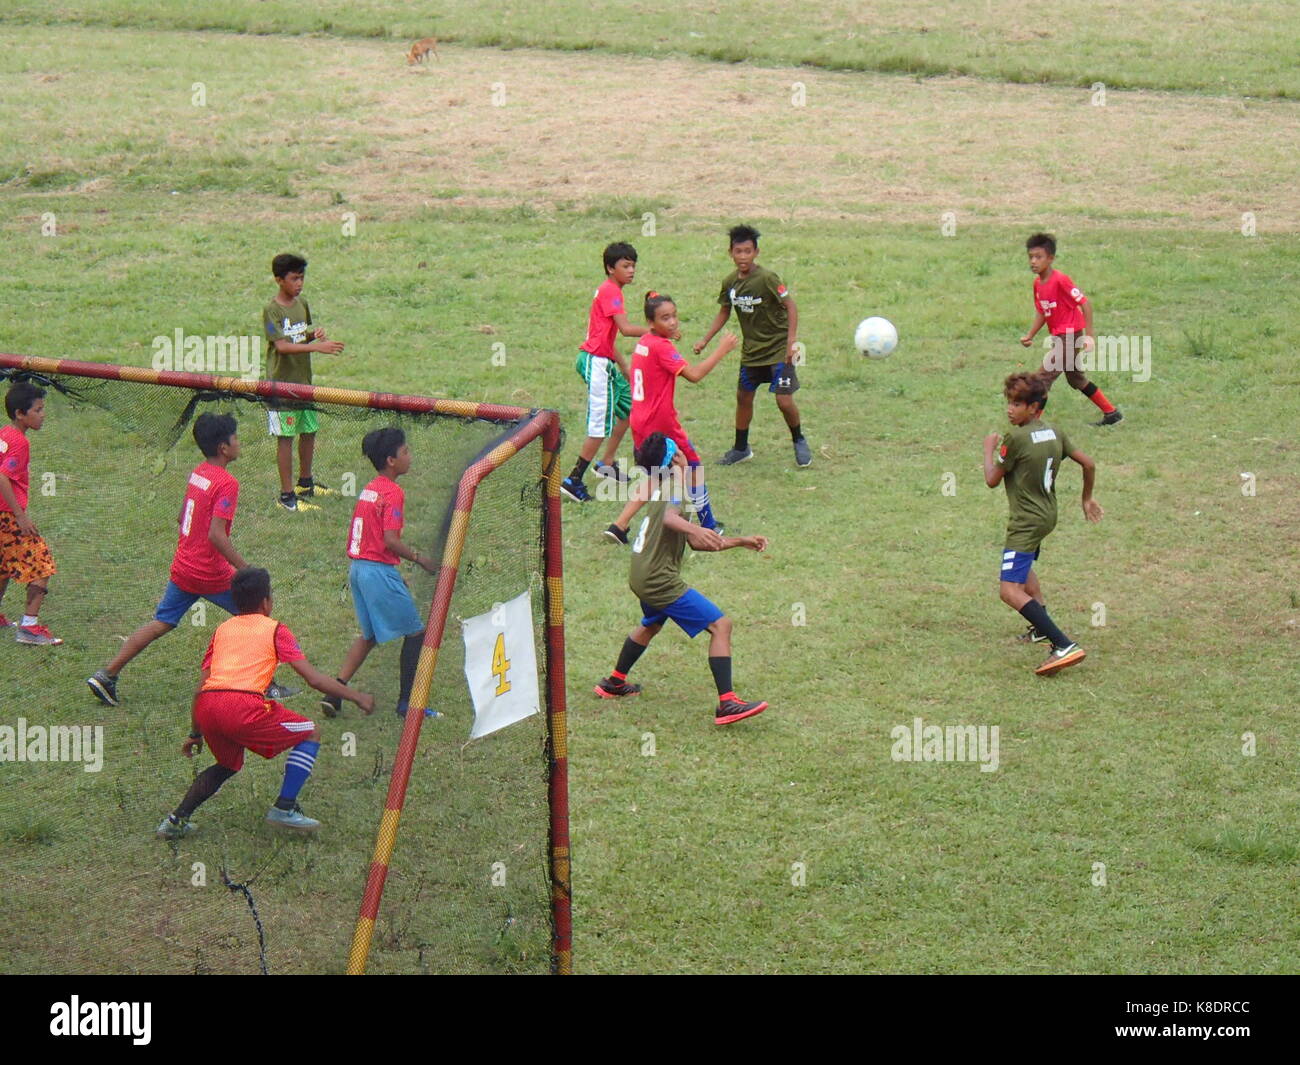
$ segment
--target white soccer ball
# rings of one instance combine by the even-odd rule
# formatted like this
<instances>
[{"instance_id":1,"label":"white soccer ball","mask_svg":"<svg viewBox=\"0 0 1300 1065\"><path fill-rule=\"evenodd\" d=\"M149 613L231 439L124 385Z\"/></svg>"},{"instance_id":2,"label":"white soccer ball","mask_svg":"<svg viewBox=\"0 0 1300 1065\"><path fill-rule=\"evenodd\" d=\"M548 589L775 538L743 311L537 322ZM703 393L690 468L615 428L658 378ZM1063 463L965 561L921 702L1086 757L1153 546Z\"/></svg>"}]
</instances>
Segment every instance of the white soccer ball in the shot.
<instances>
[{"instance_id":1,"label":"white soccer ball","mask_svg":"<svg viewBox=\"0 0 1300 1065\"><path fill-rule=\"evenodd\" d=\"M890 355L898 344L898 334L894 325L883 317L869 317L858 325L855 334L855 347L864 356L880 358Z\"/></svg>"}]
</instances>

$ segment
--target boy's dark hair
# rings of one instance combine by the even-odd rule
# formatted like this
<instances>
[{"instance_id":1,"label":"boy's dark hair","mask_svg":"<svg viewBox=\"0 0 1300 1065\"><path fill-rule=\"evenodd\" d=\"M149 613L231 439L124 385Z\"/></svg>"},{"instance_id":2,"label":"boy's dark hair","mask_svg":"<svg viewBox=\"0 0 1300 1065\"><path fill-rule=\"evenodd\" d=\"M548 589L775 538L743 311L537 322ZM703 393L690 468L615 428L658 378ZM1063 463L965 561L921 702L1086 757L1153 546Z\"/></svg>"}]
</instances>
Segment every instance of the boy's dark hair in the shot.
<instances>
[{"instance_id":1,"label":"boy's dark hair","mask_svg":"<svg viewBox=\"0 0 1300 1065\"><path fill-rule=\"evenodd\" d=\"M1021 372L1009 375L1004 381L1004 393L1007 400L1044 407L1048 389L1044 378L1037 373Z\"/></svg>"},{"instance_id":2,"label":"boy's dark hair","mask_svg":"<svg viewBox=\"0 0 1300 1065\"><path fill-rule=\"evenodd\" d=\"M729 230L729 247L749 241L753 243L757 251L760 234L756 228L746 225L736 225Z\"/></svg>"},{"instance_id":3,"label":"boy's dark hair","mask_svg":"<svg viewBox=\"0 0 1300 1065\"><path fill-rule=\"evenodd\" d=\"M1055 256L1056 252L1056 242L1054 236L1048 233L1040 232L1030 236L1026 242L1026 251L1036 248L1044 248L1050 256Z\"/></svg>"},{"instance_id":4,"label":"boy's dark hair","mask_svg":"<svg viewBox=\"0 0 1300 1065\"><path fill-rule=\"evenodd\" d=\"M307 259L291 253L283 253L274 257L272 261L272 273L275 278L280 279L291 273L305 273L307 266Z\"/></svg>"},{"instance_id":5,"label":"boy's dark hair","mask_svg":"<svg viewBox=\"0 0 1300 1065\"><path fill-rule=\"evenodd\" d=\"M231 594L239 614L245 614L258 612L263 601L271 595L271 583L269 572L263 568L250 566L239 570L233 575L231 585Z\"/></svg>"},{"instance_id":6,"label":"boy's dark hair","mask_svg":"<svg viewBox=\"0 0 1300 1065\"><path fill-rule=\"evenodd\" d=\"M658 307L666 303L674 303L675 301L668 295L652 291L648 291L645 297L644 308L645 316L647 321L653 321L656 312Z\"/></svg>"},{"instance_id":7,"label":"boy's dark hair","mask_svg":"<svg viewBox=\"0 0 1300 1065\"><path fill-rule=\"evenodd\" d=\"M638 258L636 250L631 244L624 242L616 242L608 245L603 251L603 264L607 274L614 268L619 261L625 259L636 264Z\"/></svg>"},{"instance_id":8,"label":"boy's dark hair","mask_svg":"<svg viewBox=\"0 0 1300 1065\"><path fill-rule=\"evenodd\" d=\"M389 458L396 458L398 452L406 441L404 431L396 427L385 427L371 431L365 436L362 443L363 454L370 460L377 472L383 472Z\"/></svg>"},{"instance_id":9,"label":"boy's dark hair","mask_svg":"<svg viewBox=\"0 0 1300 1065\"><path fill-rule=\"evenodd\" d=\"M667 447L667 438L663 432L655 432L644 439L639 447L635 449L634 456L635 464L649 471L663 466Z\"/></svg>"},{"instance_id":10,"label":"boy's dark hair","mask_svg":"<svg viewBox=\"0 0 1300 1065\"><path fill-rule=\"evenodd\" d=\"M197 417L193 430L193 437L202 454L208 458L216 457L221 446L237 433L237 424L233 415L204 412Z\"/></svg>"},{"instance_id":11,"label":"boy's dark hair","mask_svg":"<svg viewBox=\"0 0 1300 1065\"><path fill-rule=\"evenodd\" d=\"M43 399L47 394L45 390L28 381L21 381L11 386L5 397L5 409L8 416L12 421L19 413L26 413L36 401Z\"/></svg>"}]
</instances>

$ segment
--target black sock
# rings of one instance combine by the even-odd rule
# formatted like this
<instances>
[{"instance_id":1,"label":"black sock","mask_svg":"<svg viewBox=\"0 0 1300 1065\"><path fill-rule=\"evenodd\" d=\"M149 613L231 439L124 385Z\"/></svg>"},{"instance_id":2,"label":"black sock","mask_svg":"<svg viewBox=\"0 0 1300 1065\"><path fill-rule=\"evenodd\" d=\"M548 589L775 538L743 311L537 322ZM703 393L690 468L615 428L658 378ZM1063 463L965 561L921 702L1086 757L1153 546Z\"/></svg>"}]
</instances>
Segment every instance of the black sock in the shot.
<instances>
[{"instance_id":1,"label":"black sock","mask_svg":"<svg viewBox=\"0 0 1300 1065\"><path fill-rule=\"evenodd\" d=\"M196 808L217 792L221 787L236 772L218 764L214 764L197 776L173 815L180 820L187 820Z\"/></svg>"},{"instance_id":2,"label":"black sock","mask_svg":"<svg viewBox=\"0 0 1300 1065\"><path fill-rule=\"evenodd\" d=\"M308 476L309 477L300 477L297 482L298 487L305 488L310 488L314 486L314 482L312 477Z\"/></svg>"},{"instance_id":3,"label":"black sock","mask_svg":"<svg viewBox=\"0 0 1300 1065\"><path fill-rule=\"evenodd\" d=\"M735 429L735 450L742 452L748 449L748 441L749 429Z\"/></svg>"},{"instance_id":4,"label":"black sock","mask_svg":"<svg viewBox=\"0 0 1300 1065\"><path fill-rule=\"evenodd\" d=\"M402 645L400 657L400 680L399 703L408 703L412 686L424 637L424 632L414 635L409 635L405 637Z\"/></svg>"},{"instance_id":5,"label":"black sock","mask_svg":"<svg viewBox=\"0 0 1300 1065\"><path fill-rule=\"evenodd\" d=\"M581 482L590 463L590 460L579 458L568 478L574 482Z\"/></svg>"},{"instance_id":6,"label":"black sock","mask_svg":"<svg viewBox=\"0 0 1300 1065\"><path fill-rule=\"evenodd\" d=\"M290 500L295 498L295 493L292 491L285 492L281 492L280 496L282 500Z\"/></svg>"},{"instance_id":7,"label":"black sock","mask_svg":"<svg viewBox=\"0 0 1300 1065\"><path fill-rule=\"evenodd\" d=\"M732 692L732 656L709 656L709 665L720 697Z\"/></svg>"},{"instance_id":8,"label":"black sock","mask_svg":"<svg viewBox=\"0 0 1300 1065\"><path fill-rule=\"evenodd\" d=\"M642 645L628 637L625 641L616 664L615 671L625 676L630 671L646 649L646 645Z\"/></svg>"},{"instance_id":9,"label":"black sock","mask_svg":"<svg viewBox=\"0 0 1300 1065\"><path fill-rule=\"evenodd\" d=\"M1098 391L1098 387L1095 383L1089 382L1085 387L1080 390L1083 396L1090 398L1094 393Z\"/></svg>"},{"instance_id":10,"label":"black sock","mask_svg":"<svg viewBox=\"0 0 1300 1065\"><path fill-rule=\"evenodd\" d=\"M792 439L796 443L803 439L803 436L800 425L796 425L790 428Z\"/></svg>"},{"instance_id":11,"label":"black sock","mask_svg":"<svg viewBox=\"0 0 1300 1065\"><path fill-rule=\"evenodd\" d=\"M1069 646L1071 642L1067 636L1060 630L1050 618L1044 605L1035 600L1031 599L1017 611L1040 633L1048 637L1055 648L1060 649Z\"/></svg>"}]
</instances>

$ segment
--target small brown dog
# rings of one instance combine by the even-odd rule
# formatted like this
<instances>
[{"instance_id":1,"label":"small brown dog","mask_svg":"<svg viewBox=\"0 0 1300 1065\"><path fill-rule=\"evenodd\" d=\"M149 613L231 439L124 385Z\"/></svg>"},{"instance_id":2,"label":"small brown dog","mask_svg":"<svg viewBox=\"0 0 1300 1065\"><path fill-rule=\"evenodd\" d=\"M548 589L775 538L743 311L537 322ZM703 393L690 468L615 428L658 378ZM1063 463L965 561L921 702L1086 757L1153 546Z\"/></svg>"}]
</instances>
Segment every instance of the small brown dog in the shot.
<instances>
[{"instance_id":1,"label":"small brown dog","mask_svg":"<svg viewBox=\"0 0 1300 1065\"><path fill-rule=\"evenodd\" d=\"M432 53L435 58L439 58L436 47L437 40L434 36L417 41L413 44L407 57L407 65L412 65L419 61L427 61L428 54Z\"/></svg>"}]
</instances>

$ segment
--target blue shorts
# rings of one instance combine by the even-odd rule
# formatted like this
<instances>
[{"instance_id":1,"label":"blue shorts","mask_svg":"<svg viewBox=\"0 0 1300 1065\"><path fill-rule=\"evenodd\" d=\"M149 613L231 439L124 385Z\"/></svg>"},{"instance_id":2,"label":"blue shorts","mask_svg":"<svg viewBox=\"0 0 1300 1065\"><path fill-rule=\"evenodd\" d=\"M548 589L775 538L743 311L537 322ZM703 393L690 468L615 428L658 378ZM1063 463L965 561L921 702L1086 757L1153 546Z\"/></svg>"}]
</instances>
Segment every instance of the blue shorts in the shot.
<instances>
[{"instance_id":1,"label":"blue shorts","mask_svg":"<svg viewBox=\"0 0 1300 1065\"><path fill-rule=\"evenodd\" d=\"M1041 547L1032 553L1015 551L1007 548L1002 554L1000 581L1021 584L1025 583L1034 562L1038 559Z\"/></svg>"},{"instance_id":2,"label":"blue shorts","mask_svg":"<svg viewBox=\"0 0 1300 1065\"><path fill-rule=\"evenodd\" d=\"M695 589L689 589L680 597L665 607L654 607L642 600L641 605L644 615L640 623L646 627L659 626L671 618L685 633L692 638L724 616L724 612Z\"/></svg>"},{"instance_id":3,"label":"blue shorts","mask_svg":"<svg viewBox=\"0 0 1300 1065\"><path fill-rule=\"evenodd\" d=\"M385 643L397 638L421 633L426 625L420 616L408 587L395 565L360 559L352 559L349 574L349 580L356 616L364 639Z\"/></svg>"},{"instance_id":4,"label":"blue shorts","mask_svg":"<svg viewBox=\"0 0 1300 1065\"><path fill-rule=\"evenodd\" d=\"M238 612L231 593L230 589L212 593L193 593L182 590L173 582L169 580L163 596L155 610L155 620L176 627L185 613L201 598L213 603L233 615Z\"/></svg>"},{"instance_id":5,"label":"blue shorts","mask_svg":"<svg viewBox=\"0 0 1300 1065\"><path fill-rule=\"evenodd\" d=\"M796 370L793 365L788 365L785 361L774 364L759 366L747 366L742 364L739 370L738 387L740 391L755 392L761 384L769 384L769 391L778 395L791 395L800 388Z\"/></svg>"}]
</instances>

